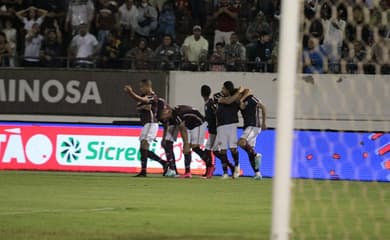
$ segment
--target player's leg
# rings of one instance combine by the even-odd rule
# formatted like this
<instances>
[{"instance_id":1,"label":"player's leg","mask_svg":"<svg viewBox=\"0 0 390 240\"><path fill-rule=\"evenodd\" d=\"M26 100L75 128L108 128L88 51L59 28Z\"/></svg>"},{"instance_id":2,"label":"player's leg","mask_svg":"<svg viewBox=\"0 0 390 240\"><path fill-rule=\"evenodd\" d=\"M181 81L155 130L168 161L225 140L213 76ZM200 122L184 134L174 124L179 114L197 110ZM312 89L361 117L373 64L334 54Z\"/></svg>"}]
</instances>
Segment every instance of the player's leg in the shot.
<instances>
[{"instance_id":1,"label":"player's leg","mask_svg":"<svg viewBox=\"0 0 390 240\"><path fill-rule=\"evenodd\" d=\"M224 126L220 126L217 128L216 149L219 149L215 151L214 150L214 154L220 159L222 164L223 174L222 179L224 179L228 178L228 167L232 168L230 169L234 169L233 165L229 162L227 155L228 143L228 135L227 133L228 125L222 125Z\"/></svg>"},{"instance_id":2,"label":"player's leg","mask_svg":"<svg viewBox=\"0 0 390 240\"><path fill-rule=\"evenodd\" d=\"M201 149L200 146L203 145L205 137L205 132L207 127L207 123L206 122L201 125L191 130L190 131L190 137L191 135L190 141L191 147L194 152L199 155L201 159L207 163L207 158L206 151Z\"/></svg>"},{"instance_id":3,"label":"player's leg","mask_svg":"<svg viewBox=\"0 0 390 240\"><path fill-rule=\"evenodd\" d=\"M178 128L174 125L169 125L166 130L167 131L165 135L165 137L162 142L162 146L164 149L169 168L169 175L167 172L167 175L171 176L175 176L178 172L176 166L176 161L174 151L174 143L177 139L178 132Z\"/></svg>"},{"instance_id":4,"label":"player's leg","mask_svg":"<svg viewBox=\"0 0 390 240\"><path fill-rule=\"evenodd\" d=\"M146 123L144 127L141 132L140 141L141 139L141 171L140 175L146 175L147 162L147 158L149 158L158 162L161 164L165 172L167 168L167 164L166 161L164 161L158 156L153 152L149 150L150 143L156 138L158 129L158 124L156 123Z\"/></svg>"},{"instance_id":5,"label":"player's leg","mask_svg":"<svg viewBox=\"0 0 390 240\"><path fill-rule=\"evenodd\" d=\"M206 165L206 171L203 177L211 178L213 176L214 170L215 169L214 166L212 152L216 137L216 134L209 134L205 147Z\"/></svg>"},{"instance_id":6,"label":"player's leg","mask_svg":"<svg viewBox=\"0 0 390 240\"><path fill-rule=\"evenodd\" d=\"M231 124L227 125L227 133L228 145L229 149L231 152L234 162L234 169L232 172L232 177L234 178L238 178L240 174L239 155L237 148L237 124Z\"/></svg>"},{"instance_id":7,"label":"player's leg","mask_svg":"<svg viewBox=\"0 0 390 240\"><path fill-rule=\"evenodd\" d=\"M255 148L257 136L261 133L261 128L253 127L247 127L244 131L238 142L238 144L241 148L245 150L248 155L248 158L250 162L252 168L255 174L255 179L261 179L261 175L259 170L261 158L261 154L256 152Z\"/></svg>"},{"instance_id":8,"label":"player's leg","mask_svg":"<svg viewBox=\"0 0 390 240\"><path fill-rule=\"evenodd\" d=\"M192 155L191 149L190 148L189 152L184 152L184 148L183 151L184 159L185 171L184 175L181 176L181 178L190 178L192 177L191 173L191 169ZM191 131L190 131L187 129L188 140L191 147Z\"/></svg>"},{"instance_id":9,"label":"player's leg","mask_svg":"<svg viewBox=\"0 0 390 240\"><path fill-rule=\"evenodd\" d=\"M147 173L147 160L149 144L148 143L146 140L141 140L140 143L140 149L141 171L134 177L146 177Z\"/></svg>"}]
</instances>

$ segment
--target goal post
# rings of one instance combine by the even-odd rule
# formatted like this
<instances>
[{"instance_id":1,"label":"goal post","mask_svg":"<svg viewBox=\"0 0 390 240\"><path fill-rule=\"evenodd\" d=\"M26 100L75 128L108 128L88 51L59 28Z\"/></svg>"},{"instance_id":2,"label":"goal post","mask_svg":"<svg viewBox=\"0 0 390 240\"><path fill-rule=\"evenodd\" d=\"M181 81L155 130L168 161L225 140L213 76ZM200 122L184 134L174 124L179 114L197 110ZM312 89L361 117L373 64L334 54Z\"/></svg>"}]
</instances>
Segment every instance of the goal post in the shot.
<instances>
[{"instance_id":1,"label":"goal post","mask_svg":"<svg viewBox=\"0 0 390 240\"><path fill-rule=\"evenodd\" d=\"M271 240L285 240L289 239L290 225L289 227L291 207L291 177L292 151L292 147L294 123L295 82L297 77L298 59L297 55L298 47L299 19L299 14L300 0L283 0L281 4L281 20L280 43L278 65L278 102L277 106L276 141L276 157L273 187L272 206L272 219Z\"/></svg>"}]
</instances>

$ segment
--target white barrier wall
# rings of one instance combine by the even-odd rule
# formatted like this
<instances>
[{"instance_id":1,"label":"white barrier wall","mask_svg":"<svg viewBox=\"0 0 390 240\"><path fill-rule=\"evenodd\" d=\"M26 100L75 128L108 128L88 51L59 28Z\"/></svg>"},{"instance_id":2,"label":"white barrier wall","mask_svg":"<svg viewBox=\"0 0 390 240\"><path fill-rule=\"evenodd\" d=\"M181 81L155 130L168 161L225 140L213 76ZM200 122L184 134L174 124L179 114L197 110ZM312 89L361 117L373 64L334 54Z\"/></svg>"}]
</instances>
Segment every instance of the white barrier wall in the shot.
<instances>
[{"instance_id":1,"label":"white barrier wall","mask_svg":"<svg viewBox=\"0 0 390 240\"><path fill-rule=\"evenodd\" d=\"M296 90L297 98L296 107L296 128L316 129L353 130L376 131L390 131L390 76L360 75L306 75L299 78ZM276 74L251 73L201 72L189 72L178 71L170 73L169 82L169 101L171 105L186 104L193 106L203 111L203 102L200 95L200 88L202 84L208 84L214 93L220 90L224 81L230 80L237 86L242 85L251 88L256 96L260 97L267 107L268 113L268 126L273 128L276 115L276 97L278 83Z\"/></svg>"}]
</instances>

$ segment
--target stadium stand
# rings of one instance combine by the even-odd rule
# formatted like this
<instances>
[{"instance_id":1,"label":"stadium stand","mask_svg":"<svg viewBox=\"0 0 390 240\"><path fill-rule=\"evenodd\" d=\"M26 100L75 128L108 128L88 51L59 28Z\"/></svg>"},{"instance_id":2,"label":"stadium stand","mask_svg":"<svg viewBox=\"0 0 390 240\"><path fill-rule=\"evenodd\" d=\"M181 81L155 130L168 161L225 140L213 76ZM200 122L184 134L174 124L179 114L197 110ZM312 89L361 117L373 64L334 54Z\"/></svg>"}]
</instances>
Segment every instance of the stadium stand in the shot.
<instances>
[{"instance_id":1,"label":"stadium stand","mask_svg":"<svg viewBox=\"0 0 390 240\"><path fill-rule=\"evenodd\" d=\"M74 67L167 70L217 71L242 71L275 72L277 68L277 60L280 7L280 0L178 0L49 0L45 1L31 0L0 0L0 29L6 37L0 36L0 67ZM339 73L390 74L389 58L390 52L390 5L389 1L381 0L375 5L372 1L342 0L304 0L304 6L302 72L307 73ZM208 54L189 67L183 48L184 40L191 35L194 26L201 26L203 36L208 42ZM234 55L230 41L231 32L236 33L239 46L245 46L245 52L238 56ZM78 38L79 44L88 46L77 52L74 51L75 39L84 25L88 27L87 37ZM161 51L163 37L171 37L174 57L169 57L169 64L165 64L171 50Z\"/></svg>"}]
</instances>

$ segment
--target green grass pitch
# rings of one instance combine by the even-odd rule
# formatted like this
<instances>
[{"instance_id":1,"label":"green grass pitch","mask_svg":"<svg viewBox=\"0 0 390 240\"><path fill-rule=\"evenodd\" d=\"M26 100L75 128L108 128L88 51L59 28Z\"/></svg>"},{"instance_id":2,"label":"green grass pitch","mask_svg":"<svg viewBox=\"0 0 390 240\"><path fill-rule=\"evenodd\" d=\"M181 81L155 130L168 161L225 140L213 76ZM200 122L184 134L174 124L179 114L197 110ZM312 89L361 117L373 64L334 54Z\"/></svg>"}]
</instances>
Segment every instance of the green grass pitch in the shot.
<instances>
[{"instance_id":1,"label":"green grass pitch","mask_svg":"<svg viewBox=\"0 0 390 240\"><path fill-rule=\"evenodd\" d=\"M27 239L31 240L52 239L56 240L71 239L141 239L269 239L271 215L272 180L254 181L249 178L241 178L237 180L222 180L217 177L210 180L197 178L189 179L169 179L154 175L147 178L133 178L125 174L0 171L0 240ZM293 239L341 239L346 236L350 239L387 239L378 237L390 236L389 184L383 183L340 182L301 180L294 180L294 210L292 214L292 227Z\"/></svg>"}]
</instances>

